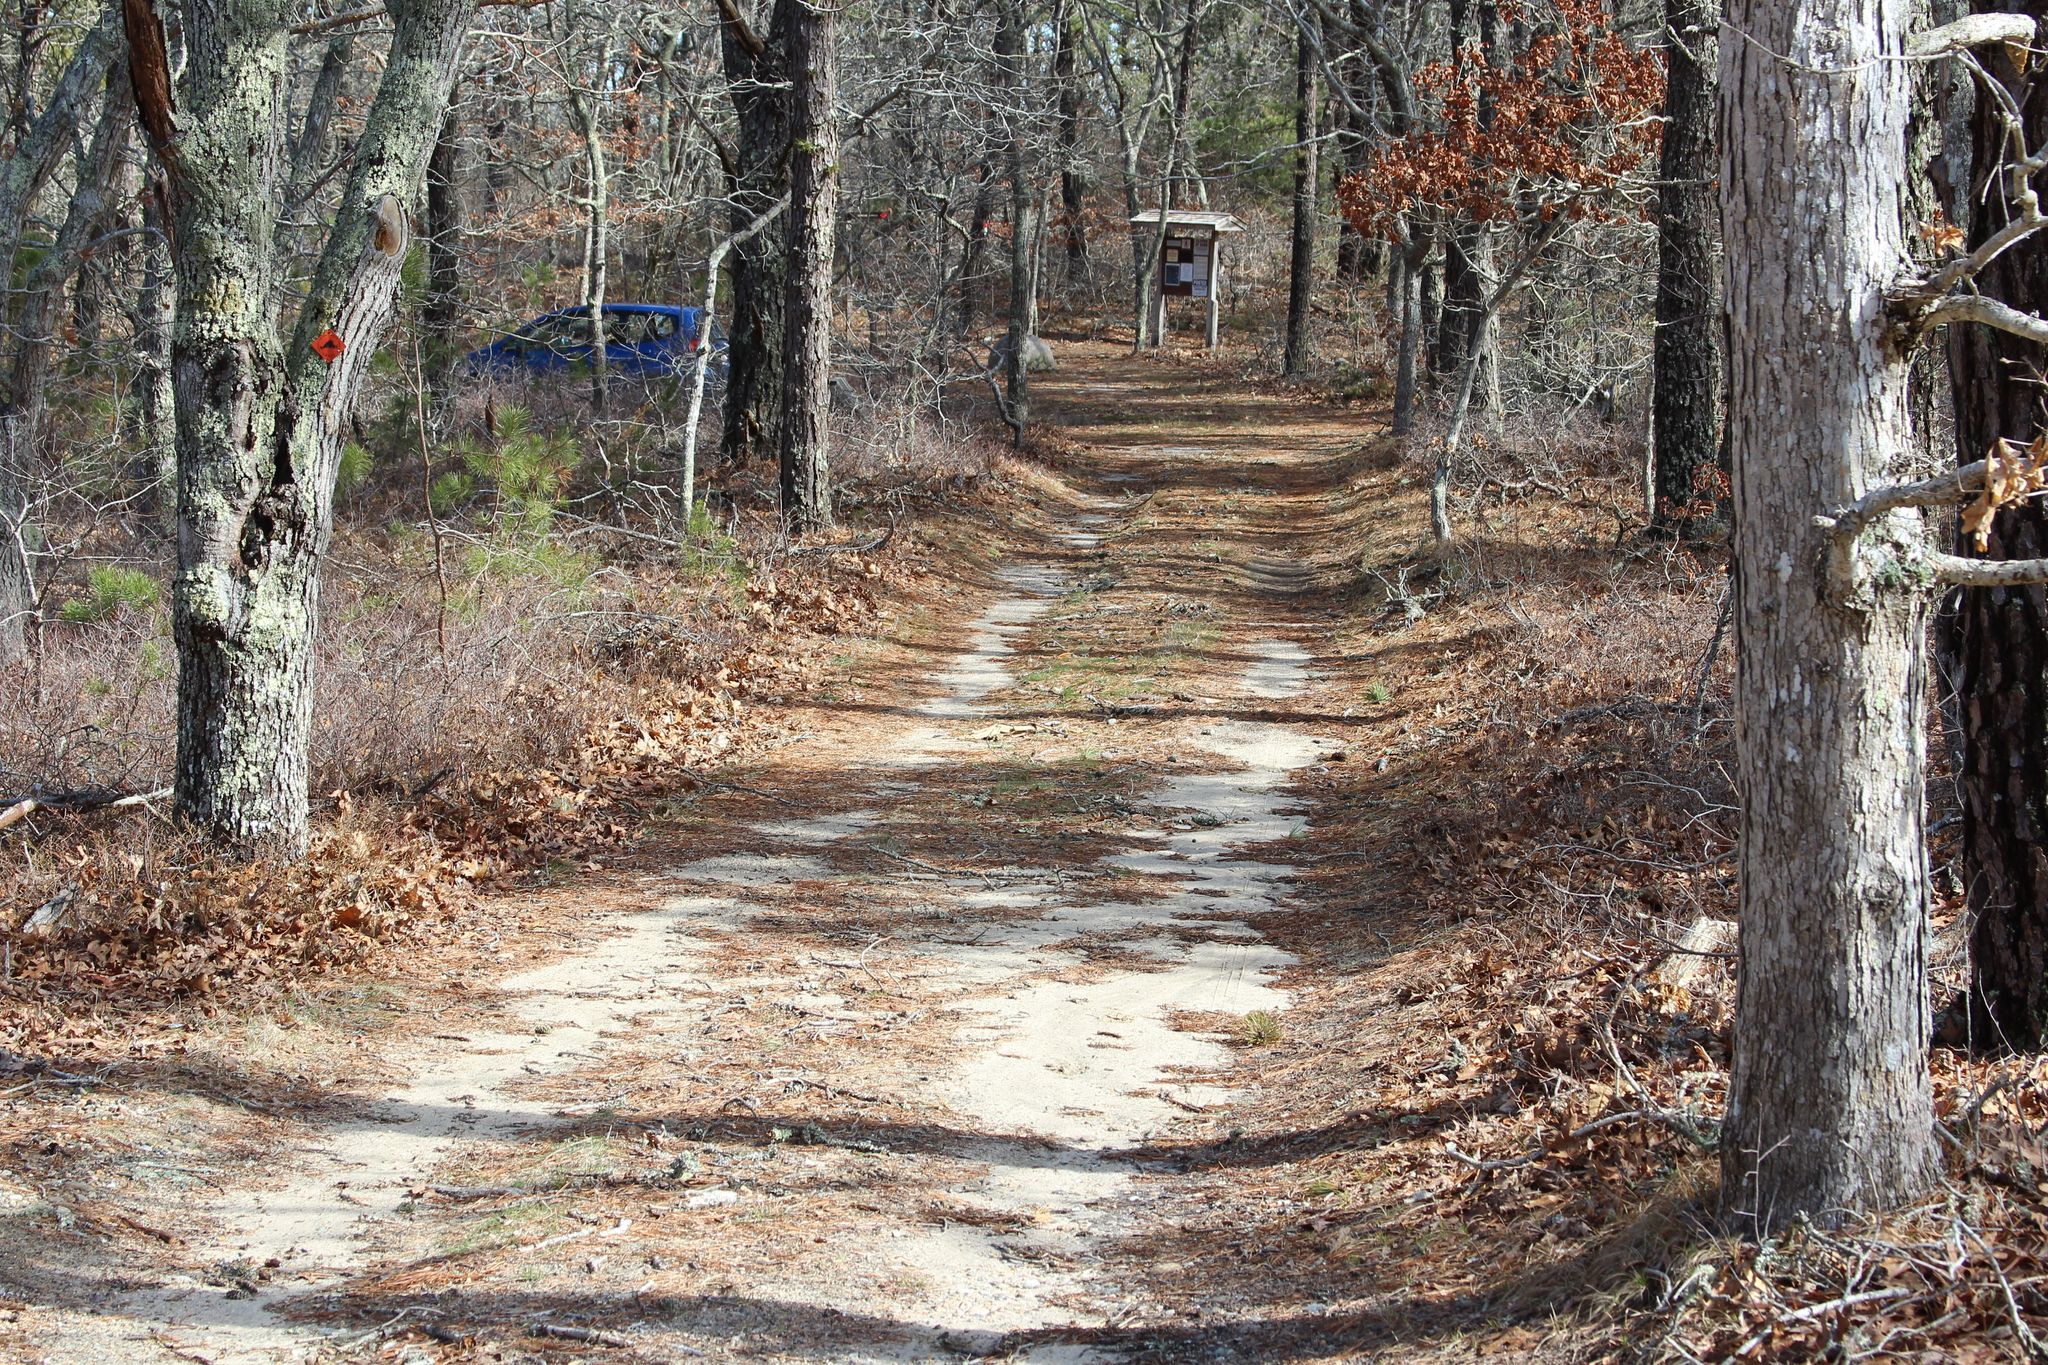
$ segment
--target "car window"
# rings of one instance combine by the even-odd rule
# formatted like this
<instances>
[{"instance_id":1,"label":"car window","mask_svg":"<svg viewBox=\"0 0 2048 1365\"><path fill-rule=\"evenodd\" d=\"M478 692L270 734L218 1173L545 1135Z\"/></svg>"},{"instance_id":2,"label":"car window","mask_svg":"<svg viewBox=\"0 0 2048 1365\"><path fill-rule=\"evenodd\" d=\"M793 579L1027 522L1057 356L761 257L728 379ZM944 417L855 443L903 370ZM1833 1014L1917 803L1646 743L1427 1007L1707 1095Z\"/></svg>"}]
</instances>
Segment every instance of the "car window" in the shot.
<instances>
[{"instance_id":1,"label":"car window","mask_svg":"<svg viewBox=\"0 0 2048 1365\"><path fill-rule=\"evenodd\" d=\"M647 339L651 341L659 341L668 340L677 334L677 322L674 314L664 313L647 314Z\"/></svg>"},{"instance_id":2,"label":"car window","mask_svg":"<svg viewBox=\"0 0 2048 1365\"><path fill-rule=\"evenodd\" d=\"M540 344L553 347L582 343L588 341L588 321L586 316L570 315L541 319L531 328Z\"/></svg>"},{"instance_id":3,"label":"car window","mask_svg":"<svg viewBox=\"0 0 2048 1365\"><path fill-rule=\"evenodd\" d=\"M638 309L620 310L606 309L607 340L610 344L627 345L639 345L659 336L654 327L661 317Z\"/></svg>"}]
</instances>

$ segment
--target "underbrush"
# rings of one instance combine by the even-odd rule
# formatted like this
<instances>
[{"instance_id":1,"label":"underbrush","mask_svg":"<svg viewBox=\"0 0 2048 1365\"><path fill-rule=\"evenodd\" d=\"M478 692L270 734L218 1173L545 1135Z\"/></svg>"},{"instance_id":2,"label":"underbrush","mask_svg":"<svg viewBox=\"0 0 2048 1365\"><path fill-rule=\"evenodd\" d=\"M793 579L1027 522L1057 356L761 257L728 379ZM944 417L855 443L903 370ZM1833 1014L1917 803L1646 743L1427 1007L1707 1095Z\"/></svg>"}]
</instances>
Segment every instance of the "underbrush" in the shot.
<instances>
[{"instance_id":1,"label":"underbrush","mask_svg":"<svg viewBox=\"0 0 2048 1365\"><path fill-rule=\"evenodd\" d=\"M822 637L866 629L882 602L916 573L910 541L853 530L852 552L814 555L789 543L756 470L719 471L716 512L701 503L685 521L675 508L661 425L636 419L581 434L482 394L451 403L436 458L423 469L395 419L376 448L360 447L323 580L311 762L316 825L310 858L295 866L234 861L168 819L163 802L94 814L36 813L5 833L6 888L0 928L0 1044L16 1048L53 1036L85 1041L105 1025L98 1011L175 998L205 1005L233 984L236 1000L449 932L507 874L580 864L638 828L641 790L688 788L692 769L730 754L746 737L749 700L800 695L818 683ZM45 600L80 604L47 614L29 665L0 675L0 798L155 791L168 786L175 745L176 672L162 543L100 535L50 577ZM989 453L916 425L853 417L841 424L859 479L843 506L851 523L893 527L920 490L970 488L989 472Z\"/></svg>"},{"instance_id":2,"label":"underbrush","mask_svg":"<svg viewBox=\"0 0 2048 1365\"><path fill-rule=\"evenodd\" d=\"M1351 1302L1322 1320L1323 1339L1375 1354L1396 1342L1424 1357L1483 1340L1485 1353L1535 1360L2021 1359L2040 1354L2034 1337L2048 1309L2048 1064L1934 1050L1931 1061L1948 1170L1936 1196L1899 1216L1751 1241L1721 1211L1717 1152L1733 1025L1738 801L1733 779L1732 658L1720 552L1646 537L1632 520L1628 442L1589 450L1528 438L1546 460L1532 488L1471 495L1454 549L1367 561L1343 648L1365 663L1334 701L1368 720L1352 748L1373 762L1336 764L1314 779L1339 822L1318 829L1314 904L1359 906L1353 917L1307 910L1275 936L1310 963L1283 1042L1246 1058L1268 1100L1245 1137L1192 1152L1192 1168L1215 1173L1217 1228L1192 1224L1165 1254L1205 1262L1209 1290L1251 1272L1204 1244L1225 1225L1251 1256L1261 1298ZM1937 1004L1956 990L1966 969L1953 878L1937 877L1933 961ZM1414 462L1388 472L1417 497L1427 478Z\"/></svg>"}]
</instances>

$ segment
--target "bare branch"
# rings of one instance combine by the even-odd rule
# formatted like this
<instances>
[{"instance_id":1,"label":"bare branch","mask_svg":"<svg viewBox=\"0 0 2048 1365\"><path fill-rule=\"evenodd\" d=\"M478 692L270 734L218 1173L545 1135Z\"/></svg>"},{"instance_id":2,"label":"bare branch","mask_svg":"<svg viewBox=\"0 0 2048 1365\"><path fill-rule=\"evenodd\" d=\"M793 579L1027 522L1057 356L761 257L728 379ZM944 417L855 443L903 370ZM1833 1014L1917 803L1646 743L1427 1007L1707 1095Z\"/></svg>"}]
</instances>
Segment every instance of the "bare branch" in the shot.
<instances>
[{"instance_id":1,"label":"bare branch","mask_svg":"<svg viewBox=\"0 0 2048 1365\"><path fill-rule=\"evenodd\" d=\"M1979 323L2041 345L2048 345L2048 321L1997 300L1977 295L1963 295L1946 298L1922 314L1921 325L1926 328L1957 322Z\"/></svg>"},{"instance_id":2,"label":"bare branch","mask_svg":"<svg viewBox=\"0 0 2048 1365\"><path fill-rule=\"evenodd\" d=\"M1998 560L1975 559L1946 553L1928 553L1924 560L1937 582L1949 585L1980 588L2014 587L2048 584L2048 559Z\"/></svg>"},{"instance_id":3,"label":"bare branch","mask_svg":"<svg viewBox=\"0 0 2048 1365\"><path fill-rule=\"evenodd\" d=\"M2018 14L1983 13L1966 16L1953 22L1910 36L1907 46L1907 55L1917 58L1936 58L1972 48L2002 43L2023 45L2031 42L2035 35L2035 21L2030 15Z\"/></svg>"},{"instance_id":4,"label":"bare branch","mask_svg":"<svg viewBox=\"0 0 2048 1365\"><path fill-rule=\"evenodd\" d=\"M1981 490L1989 462L1981 460L1945 474L1913 483L1881 488L1866 494L1856 502L1833 512L1815 517L1815 525L1832 532L1837 541L1852 539L1878 518L1892 511L1913 507L1945 506L1964 502Z\"/></svg>"}]
</instances>

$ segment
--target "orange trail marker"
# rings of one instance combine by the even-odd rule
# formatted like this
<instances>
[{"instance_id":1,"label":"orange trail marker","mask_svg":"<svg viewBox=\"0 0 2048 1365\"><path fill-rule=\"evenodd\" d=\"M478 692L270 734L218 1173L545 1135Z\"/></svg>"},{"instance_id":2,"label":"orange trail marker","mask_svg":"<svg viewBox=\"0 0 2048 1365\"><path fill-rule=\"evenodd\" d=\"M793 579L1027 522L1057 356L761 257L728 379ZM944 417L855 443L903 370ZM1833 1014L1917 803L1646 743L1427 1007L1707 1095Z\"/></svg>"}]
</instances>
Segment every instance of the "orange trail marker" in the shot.
<instances>
[{"instance_id":1,"label":"orange trail marker","mask_svg":"<svg viewBox=\"0 0 2048 1365\"><path fill-rule=\"evenodd\" d=\"M338 333L330 328L325 330L311 342L311 347L326 363L331 364L342 355L345 349L345 343Z\"/></svg>"}]
</instances>

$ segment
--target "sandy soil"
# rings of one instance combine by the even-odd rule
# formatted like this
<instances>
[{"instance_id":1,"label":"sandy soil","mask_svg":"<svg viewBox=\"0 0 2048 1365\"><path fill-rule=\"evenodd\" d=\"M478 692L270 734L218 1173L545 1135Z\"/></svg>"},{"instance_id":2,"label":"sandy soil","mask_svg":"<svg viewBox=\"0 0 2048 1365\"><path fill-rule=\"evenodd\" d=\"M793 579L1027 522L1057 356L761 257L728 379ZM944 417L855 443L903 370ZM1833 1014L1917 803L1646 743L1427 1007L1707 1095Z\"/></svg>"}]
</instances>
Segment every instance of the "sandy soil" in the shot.
<instances>
[{"instance_id":1,"label":"sandy soil","mask_svg":"<svg viewBox=\"0 0 2048 1365\"><path fill-rule=\"evenodd\" d=\"M1289 788L1300 771L1344 756L1329 727L1289 711L1314 681L1316 627L1294 604L1312 573L1296 547L1319 474L1243 431L1240 407L1190 424L1156 367L1078 346L1041 404L1082 445L1033 501L1042 534L1003 556L993 581L962 579L962 624L940 640L895 642L929 656L907 685L855 688L730 800L667 828L641 876L578 917L572 941L531 968L478 985L479 1007L387 1037L376 1058L375 1102L278 1124L257 1168L180 1204L184 1244L158 1257L110 1256L63 1295L35 1285L8 1349L35 1360L589 1359L1108 1360L1141 1345L1153 1312L1137 1231L1159 1217L1186 1129L1230 1103L1233 1056L1286 1015L1278 976L1294 960L1265 940L1260 918L1300 903L1291 863L1317 817ZM1347 434L1293 427L1297 452L1329 457Z\"/></svg>"}]
</instances>

